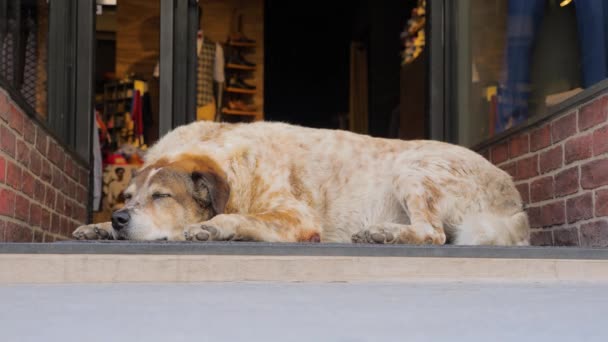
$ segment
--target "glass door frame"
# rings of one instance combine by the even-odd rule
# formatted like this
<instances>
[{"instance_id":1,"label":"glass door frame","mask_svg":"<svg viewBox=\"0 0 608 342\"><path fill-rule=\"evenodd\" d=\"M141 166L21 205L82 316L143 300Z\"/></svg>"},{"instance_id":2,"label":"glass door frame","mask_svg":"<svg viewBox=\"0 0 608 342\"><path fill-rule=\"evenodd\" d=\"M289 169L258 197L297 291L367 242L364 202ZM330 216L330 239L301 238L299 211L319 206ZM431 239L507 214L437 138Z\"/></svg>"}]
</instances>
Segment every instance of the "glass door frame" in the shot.
<instances>
[{"instance_id":1,"label":"glass door frame","mask_svg":"<svg viewBox=\"0 0 608 342\"><path fill-rule=\"evenodd\" d=\"M453 64L459 53L466 51L464 47L468 42L460 41L462 37L458 33L458 18L453 17L458 5L457 1L443 0L428 0L427 16L428 48L429 55L428 72L429 79L427 105L429 124L429 130L428 135L430 139L456 143L458 139L458 110L454 91L457 87L457 80L454 76L454 68L459 66Z\"/></svg>"},{"instance_id":2,"label":"glass door frame","mask_svg":"<svg viewBox=\"0 0 608 342\"><path fill-rule=\"evenodd\" d=\"M198 0L161 0L160 37L160 64L159 68L160 76L159 123L159 138L175 127L195 121L196 117L196 71L197 67L196 42L196 36L198 29Z\"/></svg>"}]
</instances>

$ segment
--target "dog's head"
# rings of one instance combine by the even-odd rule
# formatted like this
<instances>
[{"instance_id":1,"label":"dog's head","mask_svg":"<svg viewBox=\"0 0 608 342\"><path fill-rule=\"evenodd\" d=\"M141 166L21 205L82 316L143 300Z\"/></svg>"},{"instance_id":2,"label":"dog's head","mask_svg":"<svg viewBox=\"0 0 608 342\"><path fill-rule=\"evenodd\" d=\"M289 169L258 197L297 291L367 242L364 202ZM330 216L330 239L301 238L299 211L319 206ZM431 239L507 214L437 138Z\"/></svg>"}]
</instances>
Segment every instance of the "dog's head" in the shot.
<instances>
[{"instance_id":1,"label":"dog's head","mask_svg":"<svg viewBox=\"0 0 608 342\"><path fill-rule=\"evenodd\" d=\"M124 193L125 199L125 207L113 213L112 217L115 239L146 240L183 240L183 230L187 225L205 221L216 215L223 213L228 202L230 191L225 174L217 164L209 158L200 156L184 155L172 161L161 160L140 170L132 180Z\"/></svg>"}]
</instances>

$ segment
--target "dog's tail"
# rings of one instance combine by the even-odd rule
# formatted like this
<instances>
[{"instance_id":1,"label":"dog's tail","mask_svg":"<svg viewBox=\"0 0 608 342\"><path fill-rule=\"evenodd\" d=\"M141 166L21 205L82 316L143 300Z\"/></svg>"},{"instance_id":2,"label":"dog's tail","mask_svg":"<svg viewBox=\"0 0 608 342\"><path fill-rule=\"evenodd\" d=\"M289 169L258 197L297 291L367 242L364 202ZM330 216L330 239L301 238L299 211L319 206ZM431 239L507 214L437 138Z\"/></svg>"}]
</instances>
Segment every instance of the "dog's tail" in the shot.
<instances>
[{"instance_id":1,"label":"dog's tail","mask_svg":"<svg viewBox=\"0 0 608 342\"><path fill-rule=\"evenodd\" d=\"M467 217L455 230L453 243L456 245L517 245L522 246L529 245L529 228L528 217L524 211L521 211L509 216L486 213L481 213Z\"/></svg>"}]
</instances>

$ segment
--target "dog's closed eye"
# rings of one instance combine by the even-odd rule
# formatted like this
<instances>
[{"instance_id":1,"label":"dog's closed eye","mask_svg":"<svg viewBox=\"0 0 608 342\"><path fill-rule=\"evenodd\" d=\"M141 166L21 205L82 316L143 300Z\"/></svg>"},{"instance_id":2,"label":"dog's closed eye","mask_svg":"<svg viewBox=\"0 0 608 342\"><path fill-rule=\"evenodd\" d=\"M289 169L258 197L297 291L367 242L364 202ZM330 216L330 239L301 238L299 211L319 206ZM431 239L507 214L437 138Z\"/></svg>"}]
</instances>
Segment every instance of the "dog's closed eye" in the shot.
<instances>
[{"instance_id":1,"label":"dog's closed eye","mask_svg":"<svg viewBox=\"0 0 608 342\"><path fill-rule=\"evenodd\" d=\"M163 193L153 193L152 197L154 200L158 199L171 197L171 194Z\"/></svg>"}]
</instances>

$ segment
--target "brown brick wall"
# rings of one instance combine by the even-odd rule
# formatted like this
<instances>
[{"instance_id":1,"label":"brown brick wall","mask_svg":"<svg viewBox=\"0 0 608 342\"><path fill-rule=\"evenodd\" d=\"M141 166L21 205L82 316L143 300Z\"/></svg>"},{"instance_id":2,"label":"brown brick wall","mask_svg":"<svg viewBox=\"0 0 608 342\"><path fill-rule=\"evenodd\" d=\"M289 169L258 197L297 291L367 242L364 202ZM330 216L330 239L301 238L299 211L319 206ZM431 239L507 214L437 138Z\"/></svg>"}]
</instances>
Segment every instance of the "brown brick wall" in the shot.
<instances>
[{"instance_id":1,"label":"brown brick wall","mask_svg":"<svg viewBox=\"0 0 608 342\"><path fill-rule=\"evenodd\" d=\"M80 164L69 154L37 123L26 115L4 90L0 89L0 242L47 242L66 239L77 226L85 222L87 218L87 198L88 170Z\"/></svg>"},{"instance_id":2,"label":"brown brick wall","mask_svg":"<svg viewBox=\"0 0 608 342\"><path fill-rule=\"evenodd\" d=\"M605 94L590 102L559 115L551 120L499 141L481 152L487 158L502 169L511 174L526 204L532 230L530 242L534 245L578 246L595 246L608 247L608 95Z\"/></svg>"}]
</instances>

